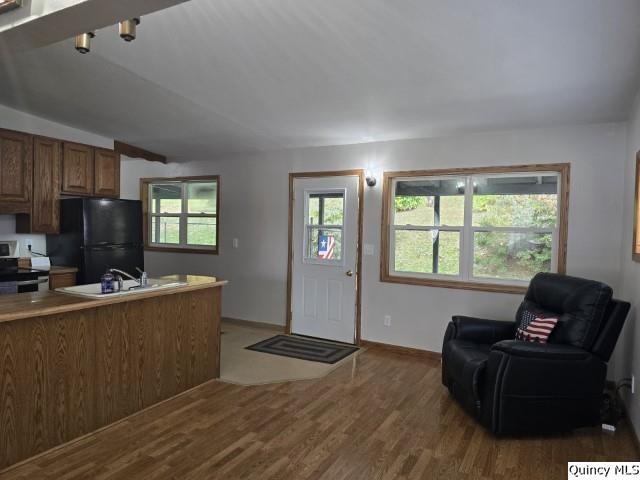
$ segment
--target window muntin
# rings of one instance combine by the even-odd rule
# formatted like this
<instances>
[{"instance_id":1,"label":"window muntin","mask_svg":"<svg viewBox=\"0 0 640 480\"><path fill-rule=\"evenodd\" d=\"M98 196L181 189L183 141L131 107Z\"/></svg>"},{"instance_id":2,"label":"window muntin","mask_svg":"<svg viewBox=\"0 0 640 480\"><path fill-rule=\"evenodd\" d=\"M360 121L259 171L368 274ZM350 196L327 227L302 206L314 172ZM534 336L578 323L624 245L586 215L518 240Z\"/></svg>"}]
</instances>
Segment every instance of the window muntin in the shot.
<instances>
[{"instance_id":1,"label":"window muntin","mask_svg":"<svg viewBox=\"0 0 640 480\"><path fill-rule=\"evenodd\" d=\"M525 286L533 275L539 271L557 271L560 227L560 188L562 180L560 171L543 172L477 173L470 172L466 175L456 175L408 177L397 176L390 179L388 258L388 275L409 278Z\"/></svg>"},{"instance_id":2,"label":"window muntin","mask_svg":"<svg viewBox=\"0 0 640 480\"><path fill-rule=\"evenodd\" d=\"M154 201L151 202L151 213L156 214L164 213L167 214L177 214L181 213L182 207L182 201L181 184L176 184L159 183L150 185L150 196Z\"/></svg>"},{"instance_id":3,"label":"window muntin","mask_svg":"<svg viewBox=\"0 0 640 480\"><path fill-rule=\"evenodd\" d=\"M306 263L337 265L343 265L342 241L344 232L344 209L346 192L343 188L336 190L312 191L305 191L305 224L304 247L305 256L303 260Z\"/></svg>"},{"instance_id":4,"label":"window muntin","mask_svg":"<svg viewBox=\"0 0 640 480\"><path fill-rule=\"evenodd\" d=\"M460 237L463 231L465 202L464 189L465 181L464 177L426 177L397 180L394 185L392 232L393 257L391 270L404 275L415 273L425 275L460 276Z\"/></svg>"},{"instance_id":5,"label":"window muntin","mask_svg":"<svg viewBox=\"0 0 640 480\"><path fill-rule=\"evenodd\" d=\"M436 274L458 276L460 272L460 233L455 231L429 230L431 231L399 229L395 230L394 245L395 256L394 260L396 272L409 273Z\"/></svg>"},{"instance_id":6,"label":"window muntin","mask_svg":"<svg viewBox=\"0 0 640 480\"><path fill-rule=\"evenodd\" d=\"M541 271L549 272L553 270L552 258L554 249L552 233L496 231L474 231L473 258L473 277L480 278L519 281L528 281L537 273Z\"/></svg>"},{"instance_id":7,"label":"window muntin","mask_svg":"<svg viewBox=\"0 0 640 480\"><path fill-rule=\"evenodd\" d=\"M186 183L187 193L187 208L189 214L206 214L215 215L217 212L217 181L209 182L203 181L201 182L190 182Z\"/></svg>"},{"instance_id":8,"label":"window muntin","mask_svg":"<svg viewBox=\"0 0 640 480\"><path fill-rule=\"evenodd\" d=\"M524 176L503 175L499 176L474 176L473 215L473 226L543 228L547 227L552 228L557 225L558 213L558 176L546 174L537 176L528 175Z\"/></svg>"},{"instance_id":9,"label":"window muntin","mask_svg":"<svg viewBox=\"0 0 640 480\"><path fill-rule=\"evenodd\" d=\"M182 248L189 250L200 250L217 252L218 224L218 178L213 178L192 180L162 179L148 183L149 223L149 245L153 247Z\"/></svg>"},{"instance_id":10,"label":"window muntin","mask_svg":"<svg viewBox=\"0 0 640 480\"><path fill-rule=\"evenodd\" d=\"M179 217L155 216L150 217L152 222L151 229L151 242L155 244L167 244L178 245L180 242L180 221Z\"/></svg>"}]
</instances>

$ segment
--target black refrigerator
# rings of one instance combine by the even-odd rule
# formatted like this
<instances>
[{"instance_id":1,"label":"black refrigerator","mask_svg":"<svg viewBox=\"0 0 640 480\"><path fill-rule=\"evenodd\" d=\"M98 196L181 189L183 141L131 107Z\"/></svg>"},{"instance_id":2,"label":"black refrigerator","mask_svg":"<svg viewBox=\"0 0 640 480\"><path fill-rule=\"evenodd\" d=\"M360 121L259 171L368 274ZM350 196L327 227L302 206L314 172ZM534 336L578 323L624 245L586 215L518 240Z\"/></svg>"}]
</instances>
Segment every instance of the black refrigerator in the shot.
<instances>
[{"instance_id":1,"label":"black refrigerator","mask_svg":"<svg viewBox=\"0 0 640 480\"><path fill-rule=\"evenodd\" d=\"M79 267L78 284L98 283L102 275L110 268L117 268L137 277L136 268L144 269L142 205L141 201L98 198L73 198L61 200L61 214L60 235L47 235L47 252L53 265Z\"/></svg>"}]
</instances>

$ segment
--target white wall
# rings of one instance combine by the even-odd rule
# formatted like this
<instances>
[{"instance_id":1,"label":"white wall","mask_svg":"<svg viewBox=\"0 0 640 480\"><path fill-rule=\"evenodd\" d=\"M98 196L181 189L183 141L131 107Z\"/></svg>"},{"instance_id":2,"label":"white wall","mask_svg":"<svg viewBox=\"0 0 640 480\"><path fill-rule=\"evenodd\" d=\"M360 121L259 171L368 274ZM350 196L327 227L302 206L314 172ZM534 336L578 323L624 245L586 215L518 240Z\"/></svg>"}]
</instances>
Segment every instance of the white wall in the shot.
<instances>
[{"instance_id":1,"label":"white wall","mask_svg":"<svg viewBox=\"0 0 640 480\"><path fill-rule=\"evenodd\" d=\"M75 142L83 143L106 148L113 148L113 140L38 117L4 106L0 104L0 128L9 129L39 135L52 137ZM16 235L15 230L15 215L0 215L0 240L19 240L21 256L28 256L27 241L31 239L33 251L44 253L46 248L45 235Z\"/></svg>"},{"instance_id":2,"label":"white wall","mask_svg":"<svg viewBox=\"0 0 640 480\"><path fill-rule=\"evenodd\" d=\"M300 149L249 155L238 155L216 161L193 161L188 163L164 165L123 157L121 184L122 198L139 199L139 177L221 174L220 256L148 252L145 257L147 270L153 275L173 273L197 273L220 276L232 282L223 291L223 315L231 317L280 324L284 324L286 291L288 172L372 168L380 178L382 170L392 170L566 162L572 165L569 225L568 270L570 274L602 280L612 285L618 297L631 301L633 307L612 361L611 377L616 379L640 373L640 329L636 328L637 300L640 293L640 263L631 262L635 152L640 150L640 102L638 98L629 124L608 124L488 133L362 145ZM379 259L381 183L365 192L365 217L364 242L375 245L375 255L363 258L363 339L439 351L444 329L452 314L466 314L511 320L521 296L381 283L379 279ZM0 127L110 148L114 145L110 139L40 118L0 105ZM31 239L35 251L45 250L44 235L15 235L15 217L0 214L0 239L20 239L22 253L26 252L26 240ZM636 430L640 432L640 403L636 398L628 397L630 411ZM383 316L392 315L392 327L383 327ZM232 238L240 238L240 249L231 249Z\"/></svg>"},{"instance_id":3,"label":"white wall","mask_svg":"<svg viewBox=\"0 0 640 480\"><path fill-rule=\"evenodd\" d=\"M636 386L640 378L640 330L636 324L639 317L640 283L640 264L632 260L633 227L634 221L635 169L635 160L636 154L640 149L640 94L634 104L628 124L627 145L625 168L623 232L623 242L621 252L621 284L620 297L632 303L632 308L618 343L614 357L614 375L616 379L627 378L632 375L636 375ZM628 408L629 414L636 432L640 432L640 400L638 391L632 396L626 389L624 393Z\"/></svg>"},{"instance_id":4,"label":"white wall","mask_svg":"<svg viewBox=\"0 0 640 480\"><path fill-rule=\"evenodd\" d=\"M216 275L230 280L230 285L224 289L223 314L230 317L281 324L285 321L287 238L288 173L293 172L374 167L376 171L393 170L567 162L572 164L569 224L568 269L569 274L598 279L618 288L619 278L622 218L626 126L622 123L480 134L351 146L309 148L231 157L215 162L198 161L175 165L153 165L137 160L124 160L122 191L125 198L139 198L138 177L143 176L221 174L220 255L146 253L146 268L152 273L198 273ZM363 258L363 303L362 332L365 339L435 351L439 351L444 329L452 314L466 314L503 319L512 319L521 296L383 283L379 282L379 259L381 188L380 183L365 192L364 243L375 244L375 255ZM392 315L392 327L383 327L384 314ZM232 238L239 238L240 249L231 249Z\"/></svg>"}]
</instances>

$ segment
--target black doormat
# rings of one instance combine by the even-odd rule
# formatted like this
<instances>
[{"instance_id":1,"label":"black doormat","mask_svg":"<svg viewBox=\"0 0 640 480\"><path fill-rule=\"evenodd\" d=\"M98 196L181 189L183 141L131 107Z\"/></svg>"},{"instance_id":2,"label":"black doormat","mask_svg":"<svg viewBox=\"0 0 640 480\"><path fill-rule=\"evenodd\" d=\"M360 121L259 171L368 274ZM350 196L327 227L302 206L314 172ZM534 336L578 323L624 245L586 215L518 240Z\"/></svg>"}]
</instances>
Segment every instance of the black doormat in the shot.
<instances>
[{"instance_id":1,"label":"black doormat","mask_svg":"<svg viewBox=\"0 0 640 480\"><path fill-rule=\"evenodd\" d=\"M250 346L245 349L283 356L324 363L331 364L336 363L359 349L353 346L336 344L293 336L283 335L277 335Z\"/></svg>"}]
</instances>

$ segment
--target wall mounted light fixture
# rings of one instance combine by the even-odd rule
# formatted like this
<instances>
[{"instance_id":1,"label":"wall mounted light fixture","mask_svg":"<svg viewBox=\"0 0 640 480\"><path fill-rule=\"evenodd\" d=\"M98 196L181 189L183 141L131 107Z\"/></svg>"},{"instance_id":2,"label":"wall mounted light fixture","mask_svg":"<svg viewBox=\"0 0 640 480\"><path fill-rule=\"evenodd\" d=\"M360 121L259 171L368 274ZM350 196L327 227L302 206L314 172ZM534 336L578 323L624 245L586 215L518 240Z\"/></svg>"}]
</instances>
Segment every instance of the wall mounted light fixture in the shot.
<instances>
[{"instance_id":1,"label":"wall mounted light fixture","mask_svg":"<svg viewBox=\"0 0 640 480\"><path fill-rule=\"evenodd\" d=\"M119 34L122 39L128 42L135 40L136 36L136 28L140 23L140 18L134 18L132 19L126 20L119 23Z\"/></svg>"},{"instance_id":2,"label":"wall mounted light fixture","mask_svg":"<svg viewBox=\"0 0 640 480\"><path fill-rule=\"evenodd\" d=\"M374 173L370 170L366 170L365 173L365 178L366 182L369 187L373 187L377 184L377 180Z\"/></svg>"},{"instance_id":3,"label":"wall mounted light fixture","mask_svg":"<svg viewBox=\"0 0 640 480\"><path fill-rule=\"evenodd\" d=\"M88 32L86 33L80 34L75 37L75 48L79 53L84 54L89 53L91 48L91 39L95 37L95 32Z\"/></svg>"}]
</instances>

